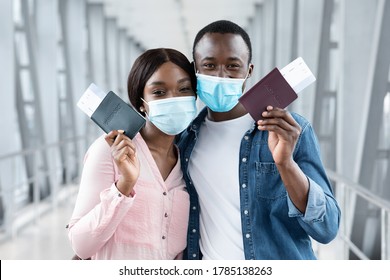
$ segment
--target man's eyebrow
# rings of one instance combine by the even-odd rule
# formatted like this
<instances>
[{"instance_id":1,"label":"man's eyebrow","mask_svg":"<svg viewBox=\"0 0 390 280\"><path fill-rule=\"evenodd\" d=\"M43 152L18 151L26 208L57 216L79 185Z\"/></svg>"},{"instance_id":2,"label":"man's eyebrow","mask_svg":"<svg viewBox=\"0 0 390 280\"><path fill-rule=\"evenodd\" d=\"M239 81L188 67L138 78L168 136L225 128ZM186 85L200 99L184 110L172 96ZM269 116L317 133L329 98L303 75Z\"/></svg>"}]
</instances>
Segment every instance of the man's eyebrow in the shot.
<instances>
[{"instance_id":1,"label":"man's eyebrow","mask_svg":"<svg viewBox=\"0 0 390 280\"><path fill-rule=\"evenodd\" d=\"M202 61L209 60L214 60L215 58L216 57L212 57L208 56L210 57L206 57L202 59Z\"/></svg>"},{"instance_id":2,"label":"man's eyebrow","mask_svg":"<svg viewBox=\"0 0 390 280\"><path fill-rule=\"evenodd\" d=\"M227 60L230 61L242 61L242 59L238 57L228 57ZM214 57L209 56L211 57L206 57L202 59L202 61L213 60L217 59Z\"/></svg>"},{"instance_id":3,"label":"man's eyebrow","mask_svg":"<svg viewBox=\"0 0 390 280\"><path fill-rule=\"evenodd\" d=\"M242 61L242 59L238 57L229 57L228 60L231 61Z\"/></svg>"},{"instance_id":4,"label":"man's eyebrow","mask_svg":"<svg viewBox=\"0 0 390 280\"><path fill-rule=\"evenodd\" d=\"M227 61L242 61L242 59L236 56L231 56L233 57L229 57L228 56ZM207 61L211 61L216 60L216 58L212 56L208 56L204 58L200 61L202 62Z\"/></svg>"}]
</instances>

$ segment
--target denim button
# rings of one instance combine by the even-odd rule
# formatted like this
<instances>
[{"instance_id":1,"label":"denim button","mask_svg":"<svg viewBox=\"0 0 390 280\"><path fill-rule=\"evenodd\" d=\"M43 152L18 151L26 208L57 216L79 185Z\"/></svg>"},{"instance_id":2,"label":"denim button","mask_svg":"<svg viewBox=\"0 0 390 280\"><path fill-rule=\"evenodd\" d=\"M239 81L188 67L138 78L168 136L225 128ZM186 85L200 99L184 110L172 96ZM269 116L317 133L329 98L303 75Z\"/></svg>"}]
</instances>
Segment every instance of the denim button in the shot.
<instances>
[{"instance_id":1,"label":"denim button","mask_svg":"<svg viewBox=\"0 0 390 280\"><path fill-rule=\"evenodd\" d=\"M242 184L242 188L246 188L248 186L245 184L246 183Z\"/></svg>"},{"instance_id":2,"label":"denim button","mask_svg":"<svg viewBox=\"0 0 390 280\"><path fill-rule=\"evenodd\" d=\"M246 238L250 238L250 234L248 232L245 236Z\"/></svg>"},{"instance_id":3,"label":"denim button","mask_svg":"<svg viewBox=\"0 0 390 280\"><path fill-rule=\"evenodd\" d=\"M244 214L247 215L249 213L248 210L244 210Z\"/></svg>"},{"instance_id":4,"label":"denim button","mask_svg":"<svg viewBox=\"0 0 390 280\"><path fill-rule=\"evenodd\" d=\"M242 162L246 162L247 160L247 158L243 158L242 161Z\"/></svg>"}]
</instances>

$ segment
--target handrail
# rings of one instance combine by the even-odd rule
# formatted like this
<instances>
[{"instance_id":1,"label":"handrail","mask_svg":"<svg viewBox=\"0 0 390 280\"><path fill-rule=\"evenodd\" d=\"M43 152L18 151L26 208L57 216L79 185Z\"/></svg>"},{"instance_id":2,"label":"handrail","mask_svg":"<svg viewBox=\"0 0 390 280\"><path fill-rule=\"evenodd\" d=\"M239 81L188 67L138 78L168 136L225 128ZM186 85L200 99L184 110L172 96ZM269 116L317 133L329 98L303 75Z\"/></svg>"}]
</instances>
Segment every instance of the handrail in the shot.
<instances>
[{"instance_id":1,"label":"handrail","mask_svg":"<svg viewBox=\"0 0 390 280\"><path fill-rule=\"evenodd\" d=\"M344 184L346 188L352 190L357 194L368 201L382 209L386 210L386 211L390 212L390 202L371 192L359 184L356 183L350 180L331 170L326 171L330 179L340 183Z\"/></svg>"},{"instance_id":2,"label":"handrail","mask_svg":"<svg viewBox=\"0 0 390 280\"><path fill-rule=\"evenodd\" d=\"M64 163L57 159L60 155L59 151L51 154L53 162L60 163L50 166L44 170L40 169L36 163L34 155L41 152L42 150L59 149L68 145L70 146L81 141L88 141L88 136L79 136L66 138L60 141L32 148L0 155L0 163L6 163L10 161L18 160L26 156L32 156L33 162L33 174L24 178L21 183L15 181L5 189L0 187L0 196L7 201L6 205L4 221L0 228L3 232L1 239L5 239L15 235L20 228L25 225L38 219L42 213L40 204L50 202L49 207L53 208L59 200L57 195L60 190L61 181L59 179L57 171L70 168L72 164L81 160L78 155L72 153L71 156L66 158ZM33 201L21 207L17 206L17 198L14 194L15 190L25 185L33 182ZM41 199L39 195L39 187L38 181L46 177L54 183L50 187L52 192L48 197ZM23 215L25 209L29 209L32 207L33 211L27 210L29 218L19 217L19 215ZM3 174L0 176L14 176L11 174ZM68 178L73 181L76 178ZM34 212L32 216L30 212Z\"/></svg>"},{"instance_id":3,"label":"handrail","mask_svg":"<svg viewBox=\"0 0 390 280\"><path fill-rule=\"evenodd\" d=\"M82 136L78 135L80 136L70 137L63 140L32 148L28 149L24 149L19 151L13 152L6 154L0 155L0 161L11 158L19 156L23 156L35 153L35 152L55 147L59 147L63 145L69 144L70 142L74 142L80 140L87 139L87 137L86 136Z\"/></svg>"},{"instance_id":4,"label":"handrail","mask_svg":"<svg viewBox=\"0 0 390 280\"><path fill-rule=\"evenodd\" d=\"M349 217L347 213L351 214L354 212L347 211L347 207L346 205L351 197L347 197L347 190L349 195L356 195L360 197L380 209L381 239L381 259L390 259L390 202L364 188L363 186L354 182L331 170L327 170L327 172L329 179L336 182L336 197L343 211L345 210L342 217L339 235L339 239L345 248L344 252L343 259L348 259L348 251L352 251L361 259L368 260L369 258L351 239L348 233L348 223L351 224L353 217ZM339 199L337 193L342 193L344 199Z\"/></svg>"}]
</instances>

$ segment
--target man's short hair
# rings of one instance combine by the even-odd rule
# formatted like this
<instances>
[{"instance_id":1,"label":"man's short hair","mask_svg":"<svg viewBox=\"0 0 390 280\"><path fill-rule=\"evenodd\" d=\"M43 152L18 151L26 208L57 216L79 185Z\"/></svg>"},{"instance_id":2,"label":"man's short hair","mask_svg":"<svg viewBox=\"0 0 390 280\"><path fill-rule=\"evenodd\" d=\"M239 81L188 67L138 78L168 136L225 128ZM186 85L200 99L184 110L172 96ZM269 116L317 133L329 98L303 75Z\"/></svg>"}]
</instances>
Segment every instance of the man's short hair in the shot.
<instances>
[{"instance_id":1,"label":"man's short hair","mask_svg":"<svg viewBox=\"0 0 390 280\"><path fill-rule=\"evenodd\" d=\"M195 59L195 50L196 46L203 36L208 33L214 33L227 34L227 33L240 35L242 37L248 48L249 56L249 61L248 61L250 64L252 57L252 48L250 39L248 33L242 28L238 25L230 21L226 20L219 20L209 24L200 30L197 34L194 41L193 46L193 52L192 50L193 59Z\"/></svg>"}]
</instances>

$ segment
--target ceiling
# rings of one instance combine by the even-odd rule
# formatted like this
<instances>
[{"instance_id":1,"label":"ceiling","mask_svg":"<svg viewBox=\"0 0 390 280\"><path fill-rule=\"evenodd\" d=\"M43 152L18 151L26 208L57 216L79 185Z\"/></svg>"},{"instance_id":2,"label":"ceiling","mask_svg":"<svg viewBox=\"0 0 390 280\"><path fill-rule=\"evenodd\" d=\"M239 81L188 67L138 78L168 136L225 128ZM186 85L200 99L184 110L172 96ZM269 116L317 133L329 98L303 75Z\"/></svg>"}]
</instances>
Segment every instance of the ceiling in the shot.
<instances>
[{"instance_id":1,"label":"ceiling","mask_svg":"<svg viewBox=\"0 0 390 280\"><path fill-rule=\"evenodd\" d=\"M105 16L116 18L119 27L127 30L129 36L133 37L143 48L166 47L176 48L190 57L192 44L196 34L202 27L215 20L223 19L232 20L246 29L249 19L253 14L255 4L263 1L261 0L88 0L88 2L99 3L104 3Z\"/></svg>"}]
</instances>

